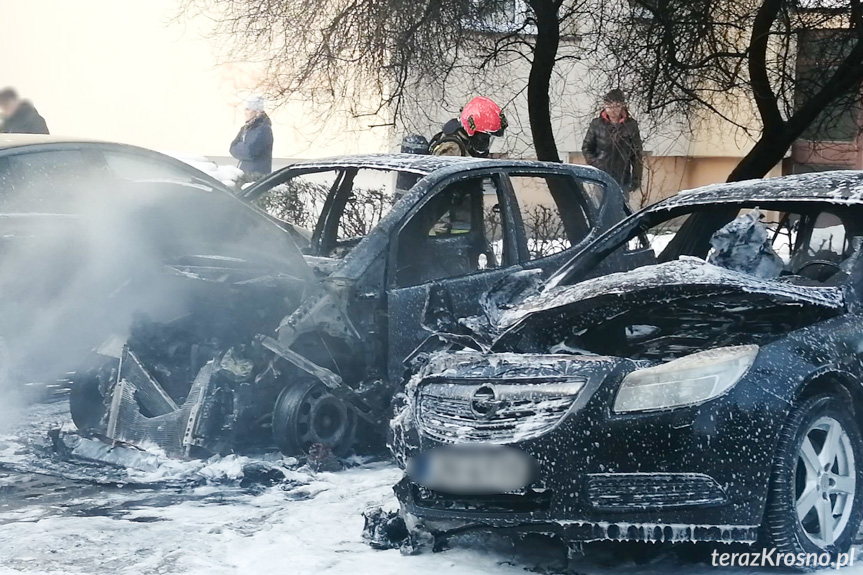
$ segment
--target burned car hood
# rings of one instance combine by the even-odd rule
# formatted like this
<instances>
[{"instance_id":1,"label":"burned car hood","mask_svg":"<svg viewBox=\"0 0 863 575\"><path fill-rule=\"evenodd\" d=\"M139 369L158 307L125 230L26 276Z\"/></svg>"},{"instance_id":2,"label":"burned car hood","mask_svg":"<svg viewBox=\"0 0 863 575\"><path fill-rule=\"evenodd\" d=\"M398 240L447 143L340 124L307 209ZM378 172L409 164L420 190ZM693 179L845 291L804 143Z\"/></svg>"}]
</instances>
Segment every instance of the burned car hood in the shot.
<instances>
[{"instance_id":1,"label":"burned car hood","mask_svg":"<svg viewBox=\"0 0 863 575\"><path fill-rule=\"evenodd\" d=\"M840 287L810 287L774 280L766 280L713 265L693 257L596 278L574 285L557 287L532 298L502 315L503 333L492 346L493 351L515 351L523 353L570 353L578 355L598 354L652 361L663 361L701 350L730 345L764 344L793 331L844 312L846 303L843 291Z\"/></svg>"}]
</instances>

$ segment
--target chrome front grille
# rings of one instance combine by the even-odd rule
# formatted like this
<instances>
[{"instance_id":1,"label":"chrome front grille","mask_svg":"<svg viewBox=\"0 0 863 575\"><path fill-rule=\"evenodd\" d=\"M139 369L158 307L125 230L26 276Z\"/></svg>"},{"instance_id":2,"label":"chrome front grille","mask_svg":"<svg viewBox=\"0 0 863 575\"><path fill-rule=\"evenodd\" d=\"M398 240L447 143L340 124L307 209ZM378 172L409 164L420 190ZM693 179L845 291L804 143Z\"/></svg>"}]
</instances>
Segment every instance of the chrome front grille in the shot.
<instances>
[{"instance_id":1,"label":"chrome front grille","mask_svg":"<svg viewBox=\"0 0 863 575\"><path fill-rule=\"evenodd\" d=\"M451 443L460 441L473 442L508 443L542 435L558 424L568 412L586 383L586 378L569 378L559 381L544 381L528 380L518 383L511 379L504 382L463 380L456 382L434 382L421 385L416 406L417 416L421 431L428 436L439 441Z\"/></svg>"}]
</instances>

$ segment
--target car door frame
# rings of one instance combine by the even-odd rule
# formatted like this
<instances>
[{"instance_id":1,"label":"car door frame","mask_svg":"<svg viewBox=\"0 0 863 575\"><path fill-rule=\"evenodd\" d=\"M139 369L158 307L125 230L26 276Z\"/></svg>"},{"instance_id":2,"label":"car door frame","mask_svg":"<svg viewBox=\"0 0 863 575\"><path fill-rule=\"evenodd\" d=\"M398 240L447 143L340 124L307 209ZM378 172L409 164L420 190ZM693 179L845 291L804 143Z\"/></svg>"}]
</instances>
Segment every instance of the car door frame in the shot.
<instances>
[{"instance_id":1,"label":"car door frame","mask_svg":"<svg viewBox=\"0 0 863 575\"><path fill-rule=\"evenodd\" d=\"M528 165L524 167L508 167L503 170L506 176L507 184L516 203L517 209L515 215L522 231L519 248L519 255L521 266L525 269L542 269L545 278L571 258L573 253L581 249L598 236L597 230L599 225L601 212L584 194L578 192L576 186L580 180L587 180L602 185L608 191L607 183L597 179L578 176L571 170L566 168L556 169L533 167ZM546 179L552 177L568 178L573 184L573 188L579 196L578 200L582 208L588 228L587 234L577 243L559 252L541 258L531 259L526 228L521 211L521 203L512 181L512 177L530 177ZM555 209L560 214L560 209L555 200Z\"/></svg>"},{"instance_id":2,"label":"car door frame","mask_svg":"<svg viewBox=\"0 0 863 575\"><path fill-rule=\"evenodd\" d=\"M334 165L324 165L296 168L288 167L273 173L258 181L249 188L240 193L240 197L244 203L255 206L254 202L269 190L299 176L329 172L338 172L337 176L329 189L320 213L317 218L313 229L307 231L312 234L307 255L319 256L321 248L321 239L331 217L331 213L336 196L342 191L347 173L352 169L348 166ZM288 222L275 218L267 214L271 218L279 222L283 226L294 226ZM256 207L261 213L265 212Z\"/></svg>"},{"instance_id":3,"label":"car door frame","mask_svg":"<svg viewBox=\"0 0 863 575\"><path fill-rule=\"evenodd\" d=\"M496 166L456 173L437 182L409 210L392 232L387 250L385 272L385 294L387 305L387 371L389 378L398 382L404 370L402 362L431 332L422 327L425 308L432 291L441 288L450 299L454 294L460 303L465 292L455 293L460 288L474 282L477 291L483 292L505 276L519 269L518 243L523 240L523 229L513 216L517 207L511 186L502 168ZM398 287L396 283L396 263L398 259L399 235L414 216L435 197L451 185L460 181L492 177L497 184L498 201L501 205L501 219L505 244L503 261L499 267L492 270L479 270L470 274L427 281L413 286ZM409 338L413 340L399 347L402 352L397 354L393 339L395 335L394 322L398 322L402 331L412 330L415 335L405 334L399 341ZM480 292L473 299L478 314ZM465 308L466 304L457 307Z\"/></svg>"},{"instance_id":4,"label":"car door frame","mask_svg":"<svg viewBox=\"0 0 863 575\"><path fill-rule=\"evenodd\" d=\"M517 203L516 217L519 221L522 232L523 244L520 248L521 266L525 269L541 269L544 277L548 277L571 260L576 255L601 235L628 216L631 212L622 191L617 184L594 170L575 165L547 166L528 166L508 166L502 169L506 176L513 197ZM603 186L604 191L601 204L597 205L587 196L586 192L579 192L577 186L574 187L589 227L588 233L575 244L557 253L541 258L531 259L527 243L527 233L521 217L520 203L511 180L512 176L539 177L559 177L568 178L576 185L585 181ZM621 256L614 258L620 262L622 269L630 269L652 262L650 247L631 250L627 248ZM620 199L619 214L613 213L619 208L613 204ZM607 221L609 226L604 227Z\"/></svg>"}]
</instances>

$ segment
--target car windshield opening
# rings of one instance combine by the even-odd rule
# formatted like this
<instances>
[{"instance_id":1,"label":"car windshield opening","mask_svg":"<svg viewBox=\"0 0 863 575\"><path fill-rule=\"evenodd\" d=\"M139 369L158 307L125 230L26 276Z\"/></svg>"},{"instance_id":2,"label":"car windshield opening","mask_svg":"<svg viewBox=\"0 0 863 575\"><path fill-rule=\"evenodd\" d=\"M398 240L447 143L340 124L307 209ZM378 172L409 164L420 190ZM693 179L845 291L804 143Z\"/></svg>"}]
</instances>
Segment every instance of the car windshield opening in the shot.
<instances>
[{"instance_id":1,"label":"car windshield opening","mask_svg":"<svg viewBox=\"0 0 863 575\"><path fill-rule=\"evenodd\" d=\"M863 232L861 207L799 202L795 203L719 204L641 213L603 238L563 268L562 289L547 292L549 303L539 306L498 340L494 349L530 353L551 353L622 356L637 360L662 362L716 347L766 344L777 337L841 313L844 301L837 287L858 278ZM608 274L609 260L630 249L651 254L644 265L628 272Z\"/></svg>"},{"instance_id":2,"label":"car windshield opening","mask_svg":"<svg viewBox=\"0 0 863 575\"><path fill-rule=\"evenodd\" d=\"M863 250L863 210L858 206L833 206L811 203L789 203L763 202L747 204L734 203L693 206L663 211L648 211L632 218L567 264L557 273L555 285L573 284L587 277L602 275L609 259L626 251L645 250L652 255L653 263L664 263L687 257L699 258L717 266L762 278L802 285L835 285L847 279Z\"/></svg>"},{"instance_id":3,"label":"car windshield opening","mask_svg":"<svg viewBox=\"0 0 863 575\"><path fill-rule=\"evenodd\" d=\"M343 258L387 215L405 190L405 186L412 186L420 177L416 175L398 172L393 170L361 169L346 167L332 167L309 172L296 173L256 197L255 204L269 214L284 223L291 225L304 240L300 242L302 251L308 255L336 258Z\"/></svg>"}]
</instances>

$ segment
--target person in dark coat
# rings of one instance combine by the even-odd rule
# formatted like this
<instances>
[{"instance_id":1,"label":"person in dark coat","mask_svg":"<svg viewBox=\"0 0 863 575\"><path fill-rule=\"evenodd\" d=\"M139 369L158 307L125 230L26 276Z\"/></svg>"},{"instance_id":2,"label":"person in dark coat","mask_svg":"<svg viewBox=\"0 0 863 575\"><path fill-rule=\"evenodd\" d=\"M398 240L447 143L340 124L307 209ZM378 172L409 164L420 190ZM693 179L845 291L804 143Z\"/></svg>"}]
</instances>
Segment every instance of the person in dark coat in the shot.
<instances>
[{"instance_id":1,"label":"person in dark coat","mask_svg":"<svg viewBox=\"0 0 863 575\"><path fill-rule=\"evenodd\" d=\"M0 112L3 118L0 128L0 133L45 134L49 134L46 121L29 101L22 100L14 89L10 88L0 89Z\"/></svg>"},{"instance_id":2,"label":"person in dark coat","mask_svg":"<svg viewBox=\"0 0 863 575\"><path fill-rule=\"evenodd\" d=\"M643 153L642 142L637 122L628 113L623 92L619 88L609 92L604 99L604 106L599 117L592 120L583 142L582 151L588 164L606 172L619 184L626 194L641 187L643 168Z\"/></svg>"},{"instance_id":3,"label":"person in dark coat","mask_svg":"<svg viewBox=\"0 0 863 575\"><path fill-rule=\"evenodd\" d=\"M246 122L230 145L230 152L233 157L239 160L239 168L246 174L253 174L262 176L272 172L273 133L271 120L265 112L263 99L257 95L246 99L245 106Z\"/></svg>"}]
</instances>

